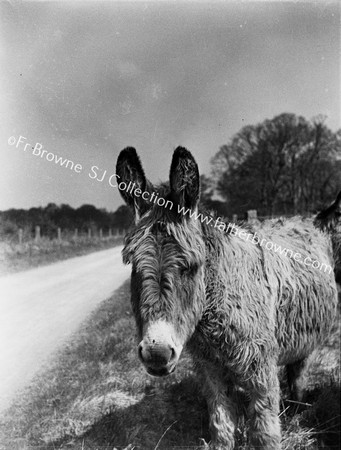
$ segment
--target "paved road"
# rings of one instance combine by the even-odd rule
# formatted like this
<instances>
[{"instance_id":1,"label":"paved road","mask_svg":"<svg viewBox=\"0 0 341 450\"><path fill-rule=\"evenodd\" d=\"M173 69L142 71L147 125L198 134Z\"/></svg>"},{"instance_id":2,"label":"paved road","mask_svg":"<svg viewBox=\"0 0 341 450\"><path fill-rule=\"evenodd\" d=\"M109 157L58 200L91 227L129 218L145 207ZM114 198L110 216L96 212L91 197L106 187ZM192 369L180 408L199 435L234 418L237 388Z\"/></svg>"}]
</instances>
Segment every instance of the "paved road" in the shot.
<instances>
[{"instance_id":1,"label":"paved road","mask_svg":"<svg viewBox=\"0 0 341 450\"><path fill-rule=\"evenodd\" d=\"M105 250L38 268L0 278L0 411L7 407L17 390L25 386L32 378L36 372L68 337L75 331L88 315L99 303L107 298L129 277L130 267L125 267L121 261L121 254L122 246L113 249Z\"/></svg>"}]
</instances>

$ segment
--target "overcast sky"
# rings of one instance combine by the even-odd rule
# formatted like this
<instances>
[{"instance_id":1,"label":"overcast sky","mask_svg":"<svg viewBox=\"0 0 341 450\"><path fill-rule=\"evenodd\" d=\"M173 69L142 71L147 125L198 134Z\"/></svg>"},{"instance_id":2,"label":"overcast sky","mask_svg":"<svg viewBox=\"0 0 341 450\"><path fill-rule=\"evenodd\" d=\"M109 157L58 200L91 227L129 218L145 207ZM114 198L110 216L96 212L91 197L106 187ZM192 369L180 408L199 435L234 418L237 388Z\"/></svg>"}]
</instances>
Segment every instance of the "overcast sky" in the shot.
<instances>
[{"instance_id":1,"label":"overcast sky","mask_svg":"<svg viewBox=\"0 0 341 450\"><path fill-rule=\"evenodd\" d=\"M272 3L172 2L36 2L19 3L13 1L0 3L0 87L1 109L0 134L0 210L11 208L43 206L50 202L67 203L75 208L87 202L114 211L122 202L117 189L109 186L108 177L115 172L116 160L120 150L127 146L135 146L141 157L147 176L154 182L167 179L172 153L177 145L186 146L196 158L202 173L209 174L211 158L243 125L256 123L284 112L299 114L309 119L318 114L328 116L326 124L334 131L340 127L340 10L337 3L281 2ZM33 155L30 145L24 152L24 144L10 145L7 140L13 136L17 140L21 134L33 147L38 143L51 153L82 165L80 172L59 166L43 157ZM103 182L90 179L89 174L92 165L98 166L99 179L107 169Z\"/></svg>"}]
</instances>

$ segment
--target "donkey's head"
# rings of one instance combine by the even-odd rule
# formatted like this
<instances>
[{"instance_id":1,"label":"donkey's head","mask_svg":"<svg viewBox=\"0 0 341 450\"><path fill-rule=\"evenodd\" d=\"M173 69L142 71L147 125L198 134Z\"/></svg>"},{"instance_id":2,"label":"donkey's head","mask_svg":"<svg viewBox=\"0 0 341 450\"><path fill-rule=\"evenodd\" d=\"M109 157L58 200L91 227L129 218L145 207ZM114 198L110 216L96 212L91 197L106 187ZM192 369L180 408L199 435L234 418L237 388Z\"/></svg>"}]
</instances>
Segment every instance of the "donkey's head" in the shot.
<instances>
[{"instance_id":1,"label":"donkey's head","mask_svg":"<svg viewBox=\"0 0 341 450\"><path fill-rule=\"evenodd\" d=\"M121 186L134 186L133 190L121 190L122 197L133 210L135 217L135 225L126 237L123 252L123 262L132 264L131 289L131 299L139 336L138 354L150 375L163 376L172 372L175 368L184 345L191 336L202 315L204 294L204 271L205 251L200 222L190 217L189 212L184 214L185 210L195 211L198 207L200 184L198 167L192 155L186 149L179 147L174 151L170 172L169 188L155 189L146 178L140 161L134 148L128 148L122 151L118 158L116 175Z\"/></svg>"}]
</instances>

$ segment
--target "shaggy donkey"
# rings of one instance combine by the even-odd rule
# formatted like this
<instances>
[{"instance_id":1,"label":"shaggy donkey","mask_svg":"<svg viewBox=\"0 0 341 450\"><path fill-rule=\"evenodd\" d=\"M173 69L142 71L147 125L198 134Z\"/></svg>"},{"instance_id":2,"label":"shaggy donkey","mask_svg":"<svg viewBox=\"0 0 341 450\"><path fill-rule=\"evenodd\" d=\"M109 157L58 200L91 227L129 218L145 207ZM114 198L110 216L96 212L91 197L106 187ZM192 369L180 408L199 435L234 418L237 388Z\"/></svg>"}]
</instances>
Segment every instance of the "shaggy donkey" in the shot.
<instances>
[{"instance_id":1,"label":"shaggy donkey","mask_svg":"<svg viewBox=\"0 0 341 450\"><path fill-rule=\"evenodd\" d=\"M131 299L139 337L138 354L148 373L155 376L163 376L173 373L185 343L192 355L198 372L201 376L210 416L211 448L217 450L232 449L238 416L234 393L237 386L249 397L248 416L251 424L250 443L253 447L270 450L280 449L281 432L278 414L280 393L277 372L277 364L287 365L289 384L294 395L300 395L302 389L301 376L306 358L318 344L322 342L332 326L337 302L337 292L334 274L319 270L285 255L267 249L241 237L241 233L225 232L203 221L179 212L181 206L197 213L200 189L198 167L190 152L180 147L175 150L171 164L169 186L156 189L172 208L159 206L151 200L155 189L146 178L135 149L127 148L120 153L117 163L117 174L122 196L135 212L135 225L126 237L122 256L125 263L132 263L131 288ZM306 256L325 265L334 266L331 238L310 222L295 218L291 220L268 221L257 229L257 235ZM122 188L133 181L136 191ZM237 228L254 236L253 230Z\"/></svg>"}]
</instances>

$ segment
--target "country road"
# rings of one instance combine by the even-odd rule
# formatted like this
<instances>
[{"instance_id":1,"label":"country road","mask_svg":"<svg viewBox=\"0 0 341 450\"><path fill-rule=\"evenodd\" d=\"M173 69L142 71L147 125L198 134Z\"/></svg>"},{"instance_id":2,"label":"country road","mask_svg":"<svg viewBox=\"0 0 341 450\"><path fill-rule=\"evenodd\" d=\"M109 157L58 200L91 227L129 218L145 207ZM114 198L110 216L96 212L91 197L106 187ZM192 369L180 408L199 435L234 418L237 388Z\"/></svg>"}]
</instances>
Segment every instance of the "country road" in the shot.
<instances>
[{"instance_id":1,"label":"country road","mask_svg":"<svg viewBox=\"0 0 341 450\"><path fill-rule=\"evenodd\" d=\"M0 278L0 413L8 406L16 391L28 384L40 367L45 364L61 345L79 326L94 308L102 301L106 299L129 277L130 267L125 267L121 261L121 246L112 249L96 252L89 255L74 258L42 267L10 275Z\"/></svg>"}]
</instances>

